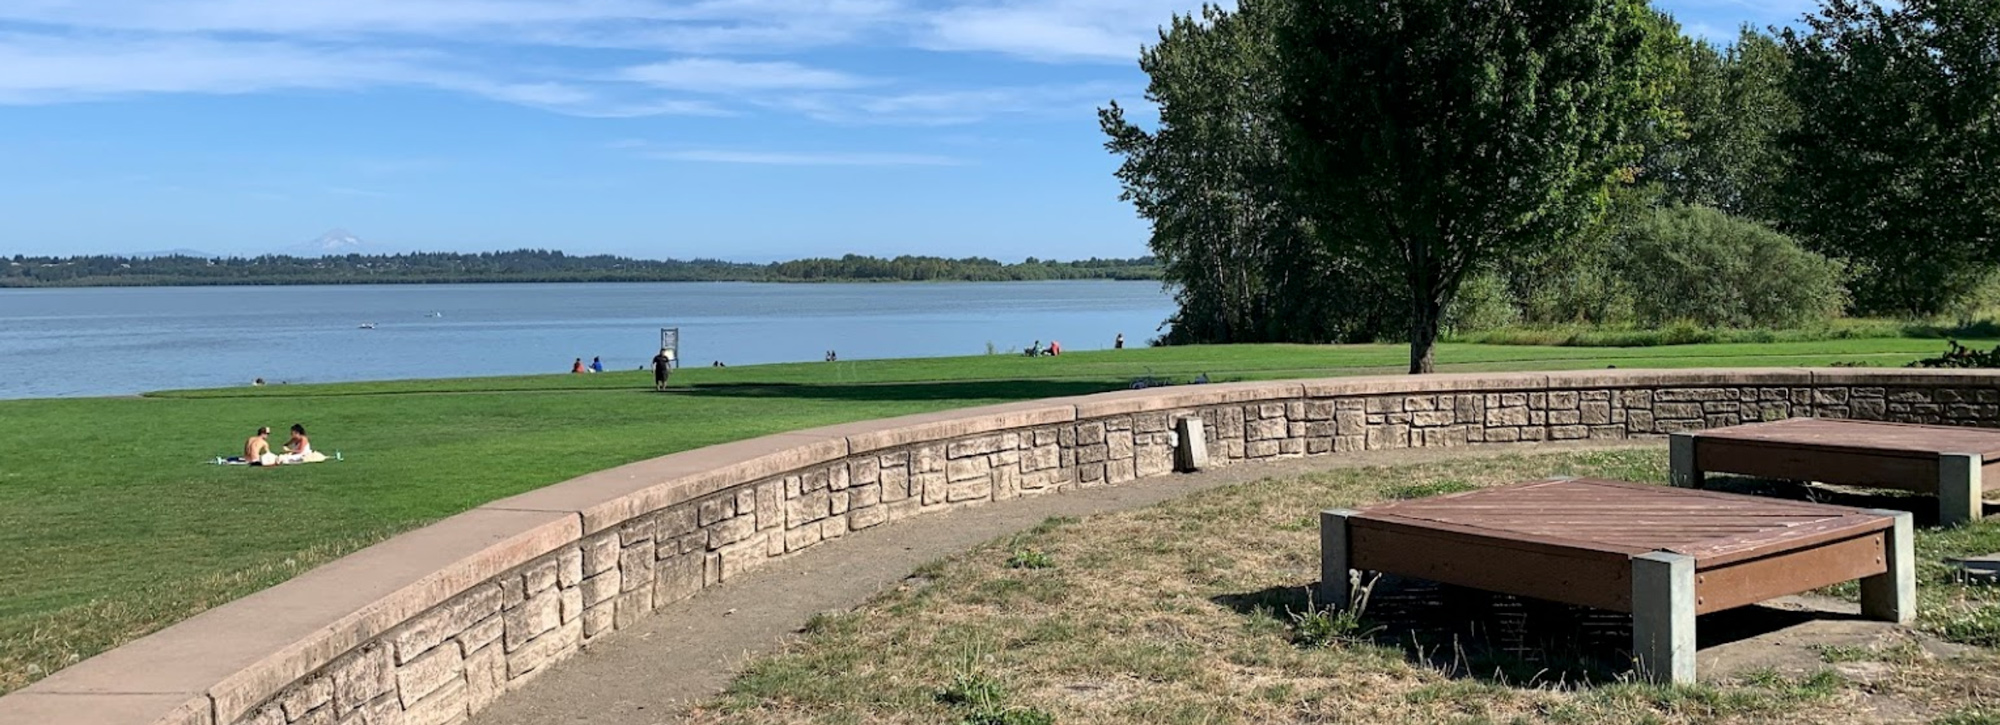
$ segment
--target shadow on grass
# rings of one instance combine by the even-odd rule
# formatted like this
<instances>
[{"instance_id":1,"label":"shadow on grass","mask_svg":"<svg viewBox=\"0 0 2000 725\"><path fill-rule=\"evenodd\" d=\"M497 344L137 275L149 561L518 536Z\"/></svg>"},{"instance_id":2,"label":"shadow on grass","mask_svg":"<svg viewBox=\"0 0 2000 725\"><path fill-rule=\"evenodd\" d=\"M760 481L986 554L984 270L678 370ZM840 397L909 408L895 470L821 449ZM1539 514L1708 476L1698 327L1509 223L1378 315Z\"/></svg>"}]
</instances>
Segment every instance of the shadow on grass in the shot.
<instances>
[{"instance_id":1,"label":"shadow on grass","mask_svg":"<svg viewBox=\"0 0 2000 725\"><path fill-rule=\"evenodd\" d=\"M1501 685L1569 688L1618 682L1631 672L1631 620L1629 614L1384 574L1373 587L1356 641L1400 652L1411 663L1453 677ZM1701 616L1697 624L1698 647L1707 648L1771 633L1818 619L1855 619L1856 615L1790 610L1755 605ZM1214 597L1212 601L1252 618L1272 618L1289 627L1294 623L1292 614L1312 611L1307 588L1290 586Z\"/></svg>"},{"instance_id":2,"label":"shadow on grass","mask_svg":"<svg viewBox=\"0 0 2000 725\"><path fill-rule=\"evenodd\" d=\"M896 383L806 384L782 383L729 383L670 388L665 392L687 396L732 398L837 400L842 401L934 401L991 399L1025 400L1083 395L1119 390L1127 387L1114 383L1095 381L997 380L993 381L956 381Z\"/></svg>"}]
</instances>

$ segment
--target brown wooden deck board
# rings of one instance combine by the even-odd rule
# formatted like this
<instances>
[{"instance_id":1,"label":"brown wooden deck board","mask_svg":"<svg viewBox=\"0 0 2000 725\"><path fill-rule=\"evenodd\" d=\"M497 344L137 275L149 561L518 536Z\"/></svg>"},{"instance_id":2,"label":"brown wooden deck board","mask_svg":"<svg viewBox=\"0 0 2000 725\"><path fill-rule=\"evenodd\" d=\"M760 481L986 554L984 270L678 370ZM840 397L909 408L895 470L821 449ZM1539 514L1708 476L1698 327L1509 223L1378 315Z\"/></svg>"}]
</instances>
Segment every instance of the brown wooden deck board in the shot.
<instances>
[{"instance_id":1,"label":"brown wooden deck board","mask_svg":"<svg viewBox=\"0 0 2000 725\"><path fill-rule=\"evenodd\" d=\"M1978 453L1989 458L2000 454L2000 430L1822 418L1791 418L1782 420L1725 427L1696 432L1699 438L1755 442L1774 447L1796 447L1813 451L1848 451L1882 455L1932 458L1941 453Z\"/></svg>"}]
</instances>

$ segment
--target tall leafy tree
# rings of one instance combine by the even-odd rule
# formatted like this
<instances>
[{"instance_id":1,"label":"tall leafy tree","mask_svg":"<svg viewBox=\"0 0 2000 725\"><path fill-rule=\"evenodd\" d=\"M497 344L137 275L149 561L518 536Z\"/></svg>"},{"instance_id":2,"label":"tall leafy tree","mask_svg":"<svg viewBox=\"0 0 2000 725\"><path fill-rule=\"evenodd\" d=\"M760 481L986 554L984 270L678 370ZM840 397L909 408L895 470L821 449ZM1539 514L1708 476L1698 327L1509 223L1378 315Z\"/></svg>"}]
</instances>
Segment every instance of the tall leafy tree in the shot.
<instances>
[{"instance_id":1,"label":"tall leafy tree","mask_svg":"<svg viewBox=\"0 0 2000 725\"><path fill-rule=\"evenodd\" d=\"M1798 111L1784 88L1790 66L1783 49L1774 38L1745 27L1733 45L1723 48L1680 36L1677 27L1673 31L1678 47L1670 72L1676 74L1664 102L1674 121L1669 132L1649 145L1640 181L1660 184L1664 201L1717 208L1733 215L1770 219L1775 213L1770 199L1783 174L1783 156L1777 144L1778 136L1796 126Z\"/></svg>"},{"instance_id":2,"label":"tall leafy tree","mask_svg":"<svg viewBox=\"0 0 2000 725\"><path fill-rule=\"evenodd\" d=\"M1818 249L1849 258L1855 264L1854 303L1860 313L1936 314L1973 289L2000 259L2000 2L1989 0L1905 0L1892 10L1868 0L1826 0L1818 13L1805 18L1806 28L1782 33L1792 66L1788 89L1800 107L1799 126L1781 139L1792 160L1783 188L1784 227Z\"/></svg>"},{"instance_id":3,"label":"tall leafy tree","mask_svg":"<svg viewBox=\"0 0 2000 725\"><path fill-rule=\"evenodd\" d=\"M1116 102L1099 111L1107 149L1124 159L1116 174L1123 186L1123 195L1152 226L1150 245L1162 264L1165 279L1175 286L1180 309L1169 323L1169 342L1326 341L1364 336L1380 323L1368 308L1378 296L1331 293L1329 288L1348 278L1349 263L1312 247L1301 217L1285 192L1285 166L1269 99L1273 93L1270 16L1261 0L1244 0L1234 12L1208 5L1197 15L1174 17L1156 45L1143 49L1138 65L1151 77L1146 98L1159 112L1154 130L1141 129Z\"/></svg>"},{"instance_id":4,"label":"tall leafy tree","mask_svg":"<svg viewBox=\"0 0 2000 725\"><path fill-rule=\"evenodd\" d=\"M1657 121L1658 90L1644 47L1653 13L1639 0L1276 0L1280 119L1298 201L1323 244L1354 254L1382 277L1400 280L1408 316L1411 373L1431 373L1441 316L1468 272L1496 257L1571 236L1599 213L1609 188L1639 156L1629 133L1634 126Z\"/></svg>"}]
</instances>

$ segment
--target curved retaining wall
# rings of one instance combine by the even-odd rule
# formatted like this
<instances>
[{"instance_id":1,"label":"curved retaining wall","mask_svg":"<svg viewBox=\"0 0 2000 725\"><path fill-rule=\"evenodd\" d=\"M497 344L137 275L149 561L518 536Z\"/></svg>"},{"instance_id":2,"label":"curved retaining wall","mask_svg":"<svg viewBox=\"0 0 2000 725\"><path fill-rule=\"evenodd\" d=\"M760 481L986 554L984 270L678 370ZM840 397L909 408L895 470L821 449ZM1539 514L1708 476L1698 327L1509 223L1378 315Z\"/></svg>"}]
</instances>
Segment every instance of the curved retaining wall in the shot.
<instances>
[{"instance_id":1,"label":"curved retaining wall","mask_svg":"<svg viewBox=\"0 0 2000 725\"><path fill-rule=\"evenodd\" d=\"M960 506L1168 474L1173 456L1172 420L1196 415L1204 421L1212 464L1372 449L1657 436L1681 430L1803 415L2000 427L2000 373L1781 369L1589 372L1356 378L1178 387L1003 405L800 431L685 452L592 474L490 504L397 537L73 666L0 700L0 725L259 725L385 723L428 725L457 722L600 637L610 636L649 612L771 560L883 522Z\"/></svg>"}]
</instances>

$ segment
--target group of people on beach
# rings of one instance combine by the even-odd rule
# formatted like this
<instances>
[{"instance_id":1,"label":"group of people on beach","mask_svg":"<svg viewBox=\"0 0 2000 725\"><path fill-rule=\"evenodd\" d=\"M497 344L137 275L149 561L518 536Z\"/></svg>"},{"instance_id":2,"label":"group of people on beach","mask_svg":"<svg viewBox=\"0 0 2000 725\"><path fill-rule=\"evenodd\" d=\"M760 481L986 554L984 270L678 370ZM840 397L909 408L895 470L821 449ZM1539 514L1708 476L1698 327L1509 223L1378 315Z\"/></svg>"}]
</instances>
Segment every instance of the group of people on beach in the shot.
<instances>
[{"instance_id":1,"label":"group of people on beach","mask_svg":"<svg viewBox=\"0 0 2000 725\"><path fill-rule=\"evenodd\" d=\"M272 430L267 426L259 427L255 433L245 441L243 455L227 459L231 462L246 463L251 466L264 467L308 462L316 457L303 424L295 423L290 428L290 437L279 452L274 453L267 442Z\"/></svg>"}]
</instances>

